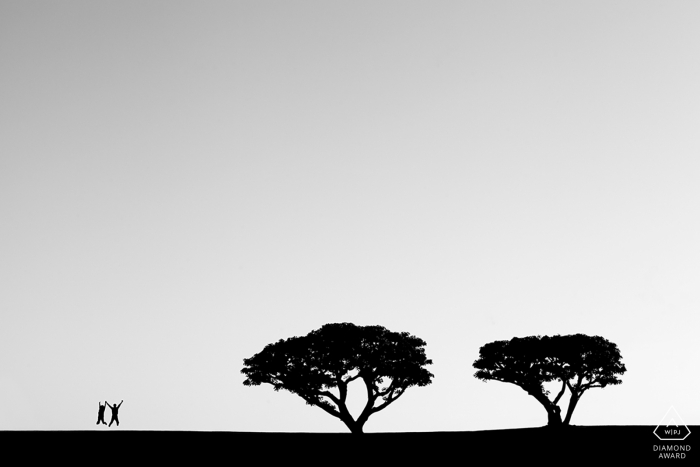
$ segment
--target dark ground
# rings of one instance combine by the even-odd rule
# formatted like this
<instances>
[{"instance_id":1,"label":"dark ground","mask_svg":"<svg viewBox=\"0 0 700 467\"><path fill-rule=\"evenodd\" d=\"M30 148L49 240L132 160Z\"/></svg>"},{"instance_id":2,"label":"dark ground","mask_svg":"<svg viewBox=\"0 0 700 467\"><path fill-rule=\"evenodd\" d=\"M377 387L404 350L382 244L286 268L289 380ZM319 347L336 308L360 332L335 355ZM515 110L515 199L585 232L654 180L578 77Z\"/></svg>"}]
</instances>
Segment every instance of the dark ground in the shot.
<instances>
[{"instance_id":1,"label":"dark ground","mask_svg":"<svg viewBox=\"0 0 700 467\"><path fill-rule=\"evenodd\" d=\"M373 433L357 436L346 433L279 433L151 431L131 431L120 429L85 431L0 431L0 442L8 460L12 452L18 452L22 463L41 460L66 461L73 463L114 461L126 463L167 462L227 463L233 465L269 465L273 463L301 460L306 465L344 465L353 464L376 465L381 462L404 462L409 465L465 465L484 462L491 463L537 461L545 464L576 465L646 464L652 462L668 462L698 465L700 431L697 426L689 426L690 434L682 441L661 441L654 434L655 426L572 426L558 432L545 428L535 428L464 432L390 433ZM661 452L668 453L668 448L675 458L659 458Z\"/></svg>"}]
</instances>

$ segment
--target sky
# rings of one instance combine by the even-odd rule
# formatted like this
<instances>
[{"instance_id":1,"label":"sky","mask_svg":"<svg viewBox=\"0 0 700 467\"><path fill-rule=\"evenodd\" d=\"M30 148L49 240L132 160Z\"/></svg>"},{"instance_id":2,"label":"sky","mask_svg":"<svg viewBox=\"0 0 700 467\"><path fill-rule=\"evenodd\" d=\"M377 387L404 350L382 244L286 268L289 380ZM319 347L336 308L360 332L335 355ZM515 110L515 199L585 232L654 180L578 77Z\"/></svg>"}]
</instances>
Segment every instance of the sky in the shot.
<instances>
[{"instance_id":1,"label":"sky","mask_svg":"<svg viewBox=\"0 0 700 467\"><path fill-rule=\"evenodd\" d=\"M0 430L174 430L286 432L348 432L341 422L289 392L243 385L242 363L271 343L339 322L381 326L425 339L433 384L414 388L366 423L365 432L470 431L546 425L545 410L516 385L476 380L472 365L484 343L516 337L580 333L601 336L618 345L627 369L621 385L587 391L574 411L573 425L657 425L672 405L686 424L700 424L700 341L700 137L700 3L693 1L489 1L292 1L1 1L0 9ZM98 401L122 402L119 427L96 426ZM361 381L350 387L351 412L363 405Z\"/></svg>"}]
</instances>

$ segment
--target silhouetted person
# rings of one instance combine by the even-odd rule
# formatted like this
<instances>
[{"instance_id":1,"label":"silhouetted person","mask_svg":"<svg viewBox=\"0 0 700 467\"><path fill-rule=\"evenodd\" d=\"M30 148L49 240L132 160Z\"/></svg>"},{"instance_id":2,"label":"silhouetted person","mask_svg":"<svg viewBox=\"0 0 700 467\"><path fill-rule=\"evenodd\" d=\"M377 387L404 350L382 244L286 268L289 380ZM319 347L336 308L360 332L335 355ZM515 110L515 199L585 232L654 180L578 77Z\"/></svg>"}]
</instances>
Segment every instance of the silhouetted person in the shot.
<instances>
[{"instance_id":1,"label":"silhouetted person","mask_svg":"<svg viewBox=\"0 0 700 467\"><path fill-rule=\"evenodd\" d=\"M101 424L106 424L106 423L104 419L104 415L106 407L106 405L101 404L101 400L99 403L98 401L99 406L98 413L98 419L96 424L103 423ZM107 403L105 400L105 404Z\"/></svg>"},{"instance_id":2,"label":"silhouetted person","mask_svg":"<svg viewBox=\"0 0 700 467\"><path fill-rule=\"evenodd\" d=\"M119 426L118 413L118 411L123 402L123 399L119 404L114 406L110 405L107 401L105 401L106 403L110 408L112 412L112 415L111 420L108 426L111 427L112 423L116 422L117 426Z\"/></svg>"}]
</instances>

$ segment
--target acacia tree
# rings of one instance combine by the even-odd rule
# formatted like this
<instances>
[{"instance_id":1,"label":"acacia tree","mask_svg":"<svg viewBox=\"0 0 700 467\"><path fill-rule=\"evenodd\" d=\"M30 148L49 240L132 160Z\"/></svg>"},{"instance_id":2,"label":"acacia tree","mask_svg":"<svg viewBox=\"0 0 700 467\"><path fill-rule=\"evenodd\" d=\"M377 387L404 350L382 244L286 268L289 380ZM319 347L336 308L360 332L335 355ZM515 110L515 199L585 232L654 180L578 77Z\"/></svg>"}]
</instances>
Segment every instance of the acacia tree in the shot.
<instances>
[{"instance_id":1,"label":"acacia tree","mask_svg":"<svg viewBox=\"0 0 700 467\"><path fill-rule=\"evenodd\" d=\"M481 347L479 359L472 365L478 370L474 376L483 381L493 380L515 384L524 390L541 404L547 412L548 418L548 425L553 426L562 424L558 403L565 390L565 386L552 401L549 397L549 391L545 390L544 383L554 380L555 376L552 371L552 366L547 358L548 337L531 336L523 338L514 338L509 341L497 341L488 343Z\"/></svg>"},{"instance_id":2,"label":"acacia tree","mask_svg":"<svg viewBox=\"0 0 700 467\"><path fill-rule=\"evenodd\" d=\"M554 368L557 378L564 382L569 389L571 394L567 411L563 424L569 425L574 410L584 392L592 388L603 388L609 385L618 385L622 383L617 376L626 373L626 367L621 361L621 355L617 345L599 336L589 336L582 334L565 336L554 336L552 343L554 348L553 353L557 357L553 358Z\"/></svg>"},{"instance_id":3,"label":"acacia tree","mask_svg":"<svg viewBox=\"0 0 700 467\"><path fill-rule=\"evenodd\" d=\"M480 357L472 365L478 370L474 376L482 381L495 380L515 384L532 396L546 409L549 426L569 425L574 410L584 391L594 387L603 387L622 383L616 376L626 371L616 345L601 337L577 334L565 336L533 336L522 338L514 338L509 341L497 341L486 344L480 350ZM565 419L562 421L559 403L568 387L571 395ZM556 380L562 383L561 389L554 398L550 400L550 393L544 387L544 383Z\"/></svg>"},{"instance_id":4,"label":"acacia tree","mask_svg":"<svg viewBox=\"0 0 700 467\"><path fill-rule=\"evenodd\" d=\"M316 406L345 423L352 433L363 434L363 426L371 415L382 410L395 401L411 386L425 386L431 383L433 374L423 367L433 363L425 356L424 341L405 332L392 332L381 326L357 326L351 323L327 324L305 336L291 338L267 345L260 353L244 360L243 374L247 377L243 384L247 386L255 386L264 383L271 384L275 391L284 389L300 396L309 405ZM348 384L357 379L363 380L367 393L367 402L357 419L353 418L346 406Z\"/></svg>"}]
</instances>

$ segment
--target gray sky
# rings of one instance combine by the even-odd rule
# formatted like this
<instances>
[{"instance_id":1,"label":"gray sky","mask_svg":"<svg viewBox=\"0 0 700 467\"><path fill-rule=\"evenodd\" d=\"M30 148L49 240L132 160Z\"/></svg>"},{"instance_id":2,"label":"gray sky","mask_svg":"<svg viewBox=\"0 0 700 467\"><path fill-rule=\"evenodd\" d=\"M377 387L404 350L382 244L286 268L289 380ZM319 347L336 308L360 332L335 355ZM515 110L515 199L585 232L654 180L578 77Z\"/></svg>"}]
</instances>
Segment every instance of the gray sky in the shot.
<instances>
[{"instance_id":1,"label":"gray sky","mask_svg":"<svg viewBox=\"0 0 700 467\"><path fill-rule=\"evenodd\" d=\"M380 325L425 339L433 385L412 389L366 424L366 431L480 430L543 425L547 415L538 403L515 385L475 380L472 365L483 343L520 336L580 333L603 336L618 345L628 370L620 386L587 391L576 409L572 424L657 424L672 405L687 424L700 424L697 330L700 326L700 87L700 5L697 1L347 2L1 1L0 13L0 429L92 429L100 400L123 401L120 430L348 431L342 423L287 392L243 387L242 361L276 340L306 333L332 321Z\"/></svg>"}]
</instances>

